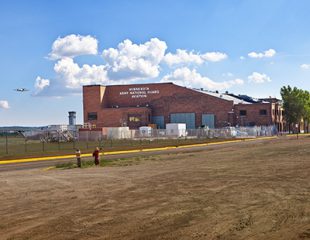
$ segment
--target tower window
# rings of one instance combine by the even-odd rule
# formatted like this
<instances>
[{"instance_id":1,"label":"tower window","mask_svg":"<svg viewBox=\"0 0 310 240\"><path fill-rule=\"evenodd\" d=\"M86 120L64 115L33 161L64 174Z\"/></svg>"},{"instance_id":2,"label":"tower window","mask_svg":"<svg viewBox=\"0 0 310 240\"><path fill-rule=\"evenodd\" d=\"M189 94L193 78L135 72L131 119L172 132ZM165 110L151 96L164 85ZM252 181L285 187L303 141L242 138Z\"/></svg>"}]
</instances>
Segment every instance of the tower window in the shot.
<instances>
[{"instance_id":1,"label":"tower window","mask_svg":"<svg viewBox=\"0 0 310 240\"><path fill-rule=\"evenodd\" d=\"M261 109L259 112L260 115L267 115L267 110L265 109Z\"/></svg>"},{"instance_id":2,"label":"tower window","mask_svg":"<svg viewBox=\"0 0 310 240\"><path fill-rule=\"evenodd\" d=\"M245 110L240 110L239 115L242 116L246 116L247 115L247 111Z\"/></svg>"},{"instance_id":3,"label":"tower window","mask_svg":"<svg viewBox=\"0 0 310 240\"><path fill-rule=\"evenodd\" d=\"M89 121L93 120L97 120L97 112L89 112L88 115L88 119Z\"/></svg>"}]
</instances>

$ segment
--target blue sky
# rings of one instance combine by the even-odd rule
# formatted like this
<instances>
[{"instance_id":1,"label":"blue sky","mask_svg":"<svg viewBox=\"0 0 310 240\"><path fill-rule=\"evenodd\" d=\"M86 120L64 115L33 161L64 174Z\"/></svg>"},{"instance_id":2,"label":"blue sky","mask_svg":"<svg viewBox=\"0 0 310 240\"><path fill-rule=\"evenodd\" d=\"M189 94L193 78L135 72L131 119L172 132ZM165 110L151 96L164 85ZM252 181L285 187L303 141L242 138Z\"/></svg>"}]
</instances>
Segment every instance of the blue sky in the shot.
<instances>
[{"instance_id":1,"label":"blue sky","mask_svg":"<svg viewBox=\"0 0 310 240\"><path fill-rule=\"evenodd\" d=\"M1 0L0 5L0 64L1 68L0 109L0 126L22 125L31 126L67 123L68 111L77 111L77 122L82 123L82 106L81 85L86 84L110 84L160 82L171 81L184 86L232 92L238 94L246 94L256 97L280 96L279 90L284 84L310 90L310 14L310 1L304 0L294 1L278 0L184 1L141 1L81 1L77 0L27 1ZM20 93L12 89L24 87L31 91Z\"/></svg>"}]
</instances>

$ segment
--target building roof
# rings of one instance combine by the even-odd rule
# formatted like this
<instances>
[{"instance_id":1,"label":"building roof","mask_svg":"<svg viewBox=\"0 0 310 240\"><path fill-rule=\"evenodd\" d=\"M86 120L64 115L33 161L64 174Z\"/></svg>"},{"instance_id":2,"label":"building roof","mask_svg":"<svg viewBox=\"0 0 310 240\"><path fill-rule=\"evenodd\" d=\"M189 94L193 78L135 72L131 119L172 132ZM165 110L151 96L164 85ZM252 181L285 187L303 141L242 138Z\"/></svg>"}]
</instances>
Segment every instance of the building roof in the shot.
<instances>
[{"instance_id":1,"label":"building roof","mask_svg":"<svg viewBox=\"0 0 310 240\"><path fill-rule=\"evenodd\" d=\"M83 85L83 87L91 87L95 86L110 87L116 87L120 86L122 87L127 86L131 87L132 86L136 86L153 85L157 85L172 84L177 85L172 82L162 82L156 83L157 82L153 83L139 83L123 84L112 84L108 85L98 84L93 84ZM179 86L178 84L177 86Z\"/></svg>"},{"instance_id":2,"label":"building roof","mask_svg":"<svg viewBox=\"0 0 310 240\"><path fill-rule=\"evenodd\" d=\"M109 85L105 85L105 88L106 87L116 87L123 86L121 87L127 86L129 87L151 85L158 85L171 84L176 85L176 86L185 88L201 93L205 94L222 99L228 101L233 101L233 104L244 104L263 103L267 103L271 102L271 100L275 101L275 100L279 101L280 100L274 98L274 99L261 98L259 99L253 98L247 95L236 95L231 93L225 92L227 93L220 93L217 91L210 91L202 89L191 88L183 87L185 86L180 86L171 82L166 82L162 83L143 83L141 84L137 83L133 84ZM93 85L84 85L84 87L100 86L104 86L104 85L101 85L95 84Z\"/></svg>"},{"instance_id":3,"label":"building roof","mask_svg":"<svg viewBox=\"0 0 310 240\"><path fill-rule=\"evenodd\" d=\"M226 100L231 101L233 101L234 104L246 104L265 103L269 103L271 102L269 99L265 98L259 98L261 99L251 97L247 95L236 95L231 93L225 92L227 93L220 93L217 91L215 91L215 92L202 89L192 89L195 91L206 94L216 97ZM277 99L276 99L276 100L280 101ZM273 100L275 99L270 99Z\"/></svg>"},{"instance_id":4,"label":"building roof","mask_svg":"<svg viewBox=\"0 0 310 240\"><path fill-rule=\"evenodd\" d=\"M192 89L198 92L210 95L216 97L226 100L231 101L233 101L234 104L252 104L251 102L247 101L243 100L245 99L240 99L238 98L225 93L221 93L208 91L204 90Z\"/></svg>"}]
</instances>

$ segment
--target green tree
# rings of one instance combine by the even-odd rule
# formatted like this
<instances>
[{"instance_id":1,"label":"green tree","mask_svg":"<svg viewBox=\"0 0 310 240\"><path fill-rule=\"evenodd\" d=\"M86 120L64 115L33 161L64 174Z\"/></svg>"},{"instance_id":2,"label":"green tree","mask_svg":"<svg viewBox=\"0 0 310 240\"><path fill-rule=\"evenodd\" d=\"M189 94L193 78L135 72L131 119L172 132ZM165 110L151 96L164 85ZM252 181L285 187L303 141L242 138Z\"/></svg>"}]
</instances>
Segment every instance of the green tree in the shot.
<instances>
[{"instance_id":1,"label":"green tree","mask_svg":"<svg viewBox=\"0 0 310 240\"><path fill-rule=\"evenodd\" d=\"M302 117L304 121L304 128L308 133L309 131L310 113L310 95L309 91L304 90L306 91L301 90L301 99L303 106Z\"/></svg>"},{"instance_id":2,"label":"green tree","mask_svg":"<svg viewBox=\"0 0 310 240\"><path fill-rule=\"evenodd\" d=\"M304 91L297 88L296 87L292 88L289 86L283 86L280 91L281 95L283 101L284 115L285 118L289 128L289 132L290 132L292 124L300 124L301 120L305 114L305 106L304 95Z\"/></svg>"}]
</instances>

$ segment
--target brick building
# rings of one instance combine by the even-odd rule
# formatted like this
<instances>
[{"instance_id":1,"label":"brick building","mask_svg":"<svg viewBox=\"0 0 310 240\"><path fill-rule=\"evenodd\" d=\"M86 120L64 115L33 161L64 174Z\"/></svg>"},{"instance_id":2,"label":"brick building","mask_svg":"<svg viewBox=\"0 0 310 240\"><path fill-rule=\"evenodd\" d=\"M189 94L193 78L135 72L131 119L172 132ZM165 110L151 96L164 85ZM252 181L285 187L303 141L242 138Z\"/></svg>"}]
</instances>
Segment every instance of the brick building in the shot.
<instances>
[{"instance_id":1,"label":"brick building","mask_svg":"<svg viewBox=\"0 0 310 240\"><path fill-rule=\"evenodd\" d=\"M155 124L159 128L165 128L165 123L186 123L188 129L192 129L207 125L211 128L215 128L229 126L276 125L280 131L283 129L282 112L281 106L278 100L273 98L256 100L245 96L235 95L227 93L220 93L188 88L179 86L172 83L156 83L152 84L114 85L109 86L95 85L83 86L83 99L84 123L88 123L94 125L98 128L105 127L114 127L127 126L132 129L136 129L149 124Z\"/></svg>"}]
</instances>

